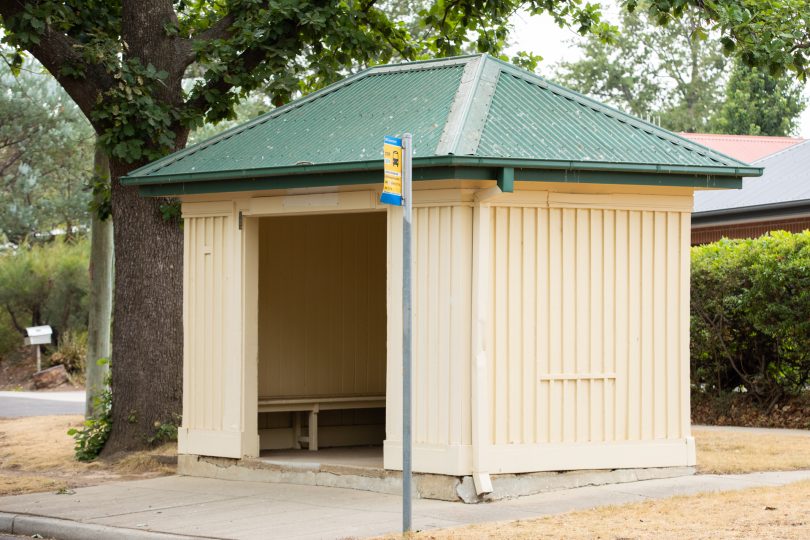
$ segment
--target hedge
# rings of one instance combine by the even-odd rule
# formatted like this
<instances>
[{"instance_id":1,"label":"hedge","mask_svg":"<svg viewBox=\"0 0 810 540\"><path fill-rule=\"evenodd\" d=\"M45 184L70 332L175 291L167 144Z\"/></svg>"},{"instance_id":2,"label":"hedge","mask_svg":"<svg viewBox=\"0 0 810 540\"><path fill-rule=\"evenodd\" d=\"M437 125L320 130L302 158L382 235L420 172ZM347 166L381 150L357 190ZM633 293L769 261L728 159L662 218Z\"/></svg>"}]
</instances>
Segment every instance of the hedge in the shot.
<instances>
[{"instance_id":1,"label":"hedge","mask_svg":"<svg viewBox=\"0 0 810 540\"><path fill-rule=\"evenodd\" d=\"M779 231L755 239L725 240L692 248L691 299L691 371L693 388L698 391L720 395L734 391L747 393L768 410L784 398L806 391L810 380L810 231L796 234Z\"/></svg>"}]
</instances>

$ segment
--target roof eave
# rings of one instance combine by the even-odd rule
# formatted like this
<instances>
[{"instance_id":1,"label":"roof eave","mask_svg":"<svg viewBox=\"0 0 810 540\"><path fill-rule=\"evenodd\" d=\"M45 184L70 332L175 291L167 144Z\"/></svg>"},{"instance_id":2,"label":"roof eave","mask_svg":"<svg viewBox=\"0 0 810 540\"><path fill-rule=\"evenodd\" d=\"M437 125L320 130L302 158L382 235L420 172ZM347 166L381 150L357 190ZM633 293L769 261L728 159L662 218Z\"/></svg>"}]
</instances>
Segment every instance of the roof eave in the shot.
<instances>
[{"instance_id":1,"label":"roof eave","mask_svg":"<svg viewBox=\"0 0 810 540\"><path fill-rule=\"evenodd\" d=\"M518 170L553 170L672 174L706 175L730 177L748 177L761 176L764 170L759 167L704 166L582 161L501 158L449 155L451 156L431 156L414 158L413 165L415 169L423 167L487 167L491 168L508 167ZM239 169L223 171L208 171L196 173L136 175L122 177L121 181L124 185L137 186L186 182L202 182L251 178L340 173L363 171L382 170L382 159L375 160L288 166L257 169Z\"/></svg>"},{"instance_id":2,"label":"roof eave","mask_svg":"<svg viewBox=\"0 0 810 540\"><path fill-rule=\"evenodd\" d=\"M779 216L790 216L810 213L810 199L804 199L749 206L726 208L692 213L692 221L694 225L700 225L719 224L732 221L773 218Z\"/></svg>"},{"instance_id":3,"label":"roof eave","mask_svg":"<svg viewBox=\"0 0 810 540\"><path fill-rule=\"evenodd\" d=\"M414 159L414 179L418 181L447 179L472 180L496 180L508 172L514 181L641 185L733 189L740 188L746 171L719 167L696 167L561 161L545 161L464 156L430 156ZM382 160L298 166L221 172L122 178L124 185L138 186L143 196L173 196L310 187L320 187L344 185L367 185L381 183Z\"/></svg>"}]
</instances>

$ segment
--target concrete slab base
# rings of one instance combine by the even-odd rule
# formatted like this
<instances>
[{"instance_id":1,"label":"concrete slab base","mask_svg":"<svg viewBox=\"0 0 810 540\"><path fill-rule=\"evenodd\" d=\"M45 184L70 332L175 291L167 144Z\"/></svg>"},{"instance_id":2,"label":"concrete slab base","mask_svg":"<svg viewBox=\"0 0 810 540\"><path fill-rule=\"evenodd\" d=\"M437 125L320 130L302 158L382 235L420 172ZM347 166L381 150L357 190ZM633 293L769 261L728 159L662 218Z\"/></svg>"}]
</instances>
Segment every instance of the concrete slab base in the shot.
<instances>
[{"instance_id":1,"label":"concrete slab base","mask_svg":"<svg viewBox=\"0 0 810 540\"><path fill-rule=\"evenodd\" d=\"M319 462L315 456L309 461L289 461L258 459L235 459L188 455L179 455L178 460L178 474L189 476L231 480L345 488L396 495L401 493L401 472L372 467L324 462ZM695 467L653 468L552 472L491 475L493 491L483 496L477 495L472 476L456 476L414 473L413 497L420 498L469 503L485 502L574 488L669 478L695 474Z\"/></svg>"}]
</instances>

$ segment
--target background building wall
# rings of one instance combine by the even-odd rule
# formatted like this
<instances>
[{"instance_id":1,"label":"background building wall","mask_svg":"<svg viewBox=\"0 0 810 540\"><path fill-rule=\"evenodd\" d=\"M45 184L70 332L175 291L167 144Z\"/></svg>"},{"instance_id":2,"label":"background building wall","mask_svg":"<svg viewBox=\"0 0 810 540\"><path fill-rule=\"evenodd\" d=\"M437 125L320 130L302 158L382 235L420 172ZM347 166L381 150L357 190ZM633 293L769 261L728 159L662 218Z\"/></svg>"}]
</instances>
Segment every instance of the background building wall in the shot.
<instances>
[{"instance_id":1,"label":"background building wall","mask_svg":"<svg viewBox=\"0 0 810 540\"><path fill-rule=\"evenodd\" d=\"M691 239L692 245L696 245L714 242L723 237L730 238L755 238L776 230L783 230L794 233L801 232L810 228L810 216L791 217L779 218L774 217L762 220L752 220L744 222L702 225L694 224L692 228Z\"/></svg>"}]
</instances>

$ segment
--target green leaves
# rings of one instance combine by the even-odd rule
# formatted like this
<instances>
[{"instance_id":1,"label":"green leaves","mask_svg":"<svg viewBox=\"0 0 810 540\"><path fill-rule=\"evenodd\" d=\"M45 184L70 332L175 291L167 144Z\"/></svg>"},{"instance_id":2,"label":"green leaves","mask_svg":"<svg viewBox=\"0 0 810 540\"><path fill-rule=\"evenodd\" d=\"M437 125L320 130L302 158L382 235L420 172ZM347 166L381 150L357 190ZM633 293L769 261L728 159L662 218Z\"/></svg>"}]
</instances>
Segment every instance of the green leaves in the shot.
<instances>
[{"instance_id":1,"label":"green leaves","mask_svg":"<svg viewBox=\"0 0 810 540\"><path fill-rule=\"evenodd\" d=\"M114 74L115 83L100 96L99 103L90 117L99 133L99 141L108 151L110 156L128 163L157 159L174 148L179 113L176 108L165 102L158 97L165 84L168 72L156 69L150 62L144 67L138 59L131 59L123 63Z\"/></svg>"},{"instance_id":2,"label":"green leaves","mask_svg":"<svg viewBox=\"0 0 810 540\"><path fill-rule=\"evenodd\" d=\"M89 124L67 95L37 62L5 49L0 50L0 126L0 241L17 244L36 234L48 235L52 229L80 226L87 222L86 211L89 195L83 188L90 174L92 155L93 133ZM1 61L12 56L11 66ZM22 63L15 67L16 60Z\"/></svg>"},{"instance_id":3,"label":"green leaves","mask_svg":"<svg viewBox=\"0 0 810 540\"><path fill-rule=\"evenodd\" d=\"M675 131L704 131L718 105L721 81L724 71L724 59L717 42L703 37L697 12L692 11L682 14L681 19L667 20L667 26L658 26L648 13L625 14L621 20L620 35L611 43L606 43L597 36L590 36L581 45L582 59L576 62L564 63L558 69L558 77L561 83L581 92L612 104L641 118L651 118L666 128Z\"/></svg>"},{"instance_id":4,"label":"green leaves","mask_svg":"<svg viewBox=\"0 0 810 540\"><path fill-rule=\"evenodd\" d=\"M112 406L111 371L108 371L104 385L105 389L95 398L94 409L98 414L84 421L82 427L69 429L67 434L75 439L74 453L77 460L87 462L95 460L99 455L109 437L112 426ZM99 365L110 363L108 359L104 358L98 360Z\"/></svg>"},{"instance_id":5,"label":"green leaves","mask_svg":"<svg viewBox=\"0 0 810 540\"><path fill-rule=\"evenodd\" d=\"M804 86L790 76L774 77L761 68L747 66L736 60L725 89L725 100L712 119L711 126L712 131L720 133L783 136L795 134L801 113L805 110L807 103L802 94Z\"/></svg>"},{"instance_id":6,"label":"green leaves","mask_svg":"<svg viewBox=\"0 0 810 540\"><path fill-rule=\"evenodd\" d=\"M734 54L750 67L758 67L776 76L792 70L803 81L806 77L807 65L810 52L810 2L806 0L731 0L727 1L667 0L650 0L648 10L653 19L664 20L669 17L680 17L688 7L695 7L700 15L701 27L712 30L720 34L726 54ZM627 4L636 7L639 3L634 1Z\"/></svg>"},{"instance_id":7,"label":"green leaves","mask_svg":"<svg viewBox=\"0 0 810 540\"><path fill-rule=\"evenodd\" d=\"M764 405L769 406L785 395L793 395L802 391L810 380L810 232L795 234L777 231L756 239L721 241L692 249L691 305L692 309L691 342L693 383L705 390L726 392L742 386Z\"/></svg>"}]
</instances>

